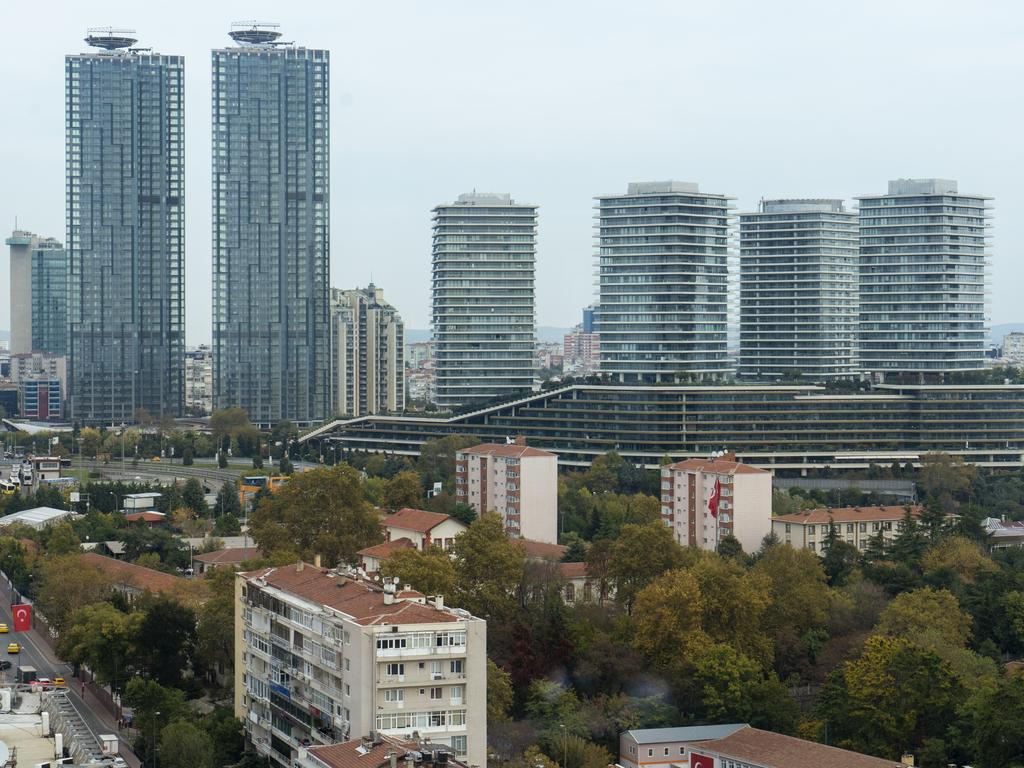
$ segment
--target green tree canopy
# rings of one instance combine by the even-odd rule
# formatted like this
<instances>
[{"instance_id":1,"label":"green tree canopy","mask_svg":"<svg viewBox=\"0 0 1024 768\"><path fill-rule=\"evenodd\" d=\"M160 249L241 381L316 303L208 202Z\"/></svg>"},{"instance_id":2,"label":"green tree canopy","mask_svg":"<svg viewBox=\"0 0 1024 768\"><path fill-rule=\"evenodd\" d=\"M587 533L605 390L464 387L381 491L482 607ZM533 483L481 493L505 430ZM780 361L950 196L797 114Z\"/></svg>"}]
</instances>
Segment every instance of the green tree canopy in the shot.
<instances>
[{"instance_id":1,"label":"green tree canopy","mask_svg":"<svg viewBox=\"0 0 1024 768\"><path fill-rule=\"evenodd\" d=\"M402 584L408 584L425 595L452 595L456 580L456 568L449 553L432 548L425 551L414 549L407 549L394 552L381 562L381 571L384 576L398 578Z\"/></svg>"}]
</instances>

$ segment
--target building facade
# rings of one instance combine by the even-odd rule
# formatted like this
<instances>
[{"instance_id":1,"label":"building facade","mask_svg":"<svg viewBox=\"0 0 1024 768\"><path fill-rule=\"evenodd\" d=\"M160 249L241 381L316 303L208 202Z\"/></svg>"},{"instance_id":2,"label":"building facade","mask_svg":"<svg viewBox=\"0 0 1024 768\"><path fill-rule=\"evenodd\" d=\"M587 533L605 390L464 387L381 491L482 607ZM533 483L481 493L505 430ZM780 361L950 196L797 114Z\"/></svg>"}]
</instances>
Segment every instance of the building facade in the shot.
<instances>
[{"instance_id":1,"label":"building facade","mask_svg":"<svg viewBox=\"0 0 1024 768\"><path fill-rule=\"evenodd\" d=\"M624 383L674 382L681 377L717 379L728 375L727 334L729 233L732 219L730 196L701 192L695 183L670 181L628 184L627 194L596 197L597 220L599 300L596 328L601 337L601 371Z\"/></svg>"},{"instance_id":2,"label":"building facade","mask_svg":"<svg viewBox=\"0 0 1024 768\"><path fill-rule=\"evenodd\" d=\"M19 401L20 417L35 421L56 421L61 419L63 415L62 390L61 381L57 379L47 379L36 378L23 380L19 384Z\"/></svg>"},{"instance_id":3,"label":"building facade","mask_svg":"<svg viewBox=\"0 0 1024 768\"><path fill-rule=\"evenodd\" d=\"M846 210L842 200L792 199L788 200L762 200L758 211L740 214L740 355L738 372L741 376L773 380L806 378L814 381L853 377L857 372L858 292L858 241L857 214Z\"/></svg>"},{"instance_id":4,"label":"building facade","mask_svg":"<svg viewBox=\"0 0 1024 768\"><path fill-rule=\"evenodd\" d=\"M67 253L62 244L54 238L43 238L27 231L17 230L5 241L10 249L11 352L15 354L43 351L58 355L67 355L68 264Z\"/></svg>"},{"instance_id":5,"label":"building facade","mask_svg":"<svg viewBox=\"0 0 1024 768\"><path fill-rule=\"evenodd\" d=\"M755 552L771 530L772 474L766 470L738 462L734 453L726 453L707 459L690 459L665 466L661 470L661 519L672 530L678 544L714 551L724 537L733 536L739 541L745 552Z\"/></svg>"},{"instance_id":6,"label":"building facade","mask_svg":"<svg viewBox=\"0 0 1024 768\"><path fill-rule=\"evenodd\" d=\"M567 373L583 375L591 373L597 370L600 360L600 338L597 333L583 331L581 326L577 326L569 333L564 335L563 342L564 368Z\"/></svg>"},{"instance_id":7,"label":"building facade","mask_svg":"<svg viewBox=\"0 0 1024 768\"><path fill-rule=\"evenodd\" d=\"M338 743L371 732L400 737L417 731L421 737L446 746L457 757L477 766L486 765L486 622L460 610L445 607L442 598L432 598L384 584L302 563L239 574L236 583L235 656L235 715L244 722L247 739L275 765L291 768L302 746Z\"/></svg>"},{"instance_id":8,"label":"building facade","mask_svg":"<svg viewBox=\"0 0 1024 768\"><path fill-rule=\"evenodd\" d=\"M433 208L432 309L435 402L440 406L453 407L530 391L534 385L535 281L537 206L516 203L509 194L471 193L460 195L455 203Z\"/></svg>"},{"instance_id":9,"label":"building facade","mask_svg":"<svg viewBox=\"0 0 1024 768\"><path fill-rule=\"evenodd\" d=\"M132 422L138 409L145 409L156 417L181 415L183 401L184 313L184 59L133 48L136 39L116 30L91 31L85 41L99 52L66 56L66 133L68 300L69 416L83 425Z\"/></svg>"},{"instance_id":10,"label":"building facade","mask_svg":"<svg viewBox=\"0 0 1024 768\"><path fill-rule=\"evenodd\" d=\"M987 245L991 197L958 193L957 181L937 179L902 179L889 182L888 194L859 197L860 257L860 359L862 367L880 377L897 374L932 378L948 372L983 369L985 357Z\"/></svg>"},{"instance_id":11,"label":"building facade","mask_svg":"<svg viewBox=\"0 0 1024 768\"><path fill-rule=\"evenodd\" d=\"M1024 332L1010 332L1003 337L1002 344L1002 357L1008 361L1015 364L1020 364L1024 363Z\"/></svg>"},{"instance_id":12,"label":"building facade","mask_svg":"<svg viewBox=\"0 0 1024 768\"><path fill-rule=\"evenodd\" d=\"M331 289L330 346L331 393L330 406L333 413L355 417L370 414L399 412L405 409L405 357L404 324L397 310L383 299L383 291L372 284L365 289L345 290Z\"/></svg>"},{"instance_id":13,"label":"building facade","mask_svg":"<svg viewBox=\"0 0 1024 768\"><path fill-rule=\"evenodd\" d=\"M212 414L213 404L213 361L211 348L207 345L201 345L197 348L185 350L185 408L188 415L199 416Z\"/></svg>"},{"instance_id":14,"label":"building facade","mask_svg":"<svg viewBox=\"0 0 1024 768\"><path fill-rule=\"evenodd\" d=\"M866 549L870 541L881 536L885 544L890 544L900 532L907 510L915 519L921 515L922 508L916 505L898 506L884 506L832 508L819 508L786 515L775 516L772 520L772 531L780 541L789 544L795 548L804 548L823 555L827 549L826 543L828 539L830 526L835 526L836 538L862 550Z\"/></svg>"},{"instance_id":15,"label":"building facade","mask_svg":"<svg viewBox=\"0 0 1024 768\"><path fill-rule=\"evenodd\" d=\"M279 31L262 26L234 28L231 34L238 46L212 51L213 151L213 312L214 408L242 407L253 423L265 425L287 419L302 425L324 419L328 413L329 188L329 52L278 43Z\"/></svg>"},{"instance_id":16,"label":"building facade","mask_svg":"<svg viewBox=\"0 0 1024 768\"><path fill-rule=\"evenodd\" d=\"M533 446L557 453L561 464L583 467L612 448L633 462L657 469L663 457L703 457L728 445L745 464L803 474L813 469L866 470L873 464L918 463L925 452L947 452L977 466L1011 468L1024 467L1024 385L942 385L898 384L874 385L869 391L836 392L822 385L779 384L775 385L643 386L574 384L454 417L369 417L331 422L302 436L299 442L329 440L342 449L377 451L417 456L425 441L452 435L471 435L493 442L503 442L508 435L524 435Z\"/></svg>"},{"instance_id":17,"label":"building facade","mask_svg":"<svg viewBox=\"0 0 1024 768\"><path fill-rule=\"evenodd\" d=\"M478 515L494 511L501 516L508 536L539 542L558 544L558 458L555 454L526 446L524 438L518 438L514 444L483 444L458 451L456 455L456 502L471 505Z\"/></svg>"}]
</instances>

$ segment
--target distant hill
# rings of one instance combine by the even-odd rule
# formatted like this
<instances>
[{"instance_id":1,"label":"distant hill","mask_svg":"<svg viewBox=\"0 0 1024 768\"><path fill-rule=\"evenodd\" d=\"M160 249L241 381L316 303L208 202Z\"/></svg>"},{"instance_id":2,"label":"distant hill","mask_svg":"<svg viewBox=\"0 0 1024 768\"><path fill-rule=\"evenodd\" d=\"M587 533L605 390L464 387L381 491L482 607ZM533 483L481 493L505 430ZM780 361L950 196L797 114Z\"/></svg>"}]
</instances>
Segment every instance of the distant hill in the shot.
<instances>
[{"instance_id":1,"label":"distant hill","mask_svg":"<svg viewBox=\"0 0 1024 768\"><path fill-rule=\"evenodd\" d=\"M993 345L997 346L1001 345L1003 337L1007 334L1013 332L1024 332L1024 323L1011 323L992 326L990 334Z\"/></svg>"},{"instance_id":2,"label":"distant hill","mask_svg":"<svg viewBox=\"0 0 1024 768\"><path fill-rule=\"evenodd\" d=\"M536 331L538 340L542 342L562 342L565 334L572 330L570 328L566 328L546 326L537 326ZM407 344L430 341L431 333L429 330L405 328L405 340Z\"/></svg>"}]
</instances>

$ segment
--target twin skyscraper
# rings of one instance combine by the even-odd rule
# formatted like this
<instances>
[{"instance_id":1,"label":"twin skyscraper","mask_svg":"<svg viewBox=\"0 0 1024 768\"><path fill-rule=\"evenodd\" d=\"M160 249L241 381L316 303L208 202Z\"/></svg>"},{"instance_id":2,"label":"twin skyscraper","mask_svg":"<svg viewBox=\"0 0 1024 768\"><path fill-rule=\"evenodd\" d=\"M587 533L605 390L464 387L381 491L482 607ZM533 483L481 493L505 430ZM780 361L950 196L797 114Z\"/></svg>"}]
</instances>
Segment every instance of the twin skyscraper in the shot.
<instances>
[{"instance_id":1,"label":"twin skyscraper","mask_svg":"<svg viewBox=\"0 0 1024 768\"><path fill-rule=\"evenodd\" d=\"M230 34L236 45L212 51L212 209L214 408L241 406L256 423L320 421L328 414L329 208L329 52L282 43L274 25L235 24ZM184 275L184 58L135 47L137 40L122 30L96 29L85 40L96 51L66 57L67 248L69 263L69 417L84 423L130 423L141 408L156 417L181 414L186 306Z\"/></svg>"}]
</instances>

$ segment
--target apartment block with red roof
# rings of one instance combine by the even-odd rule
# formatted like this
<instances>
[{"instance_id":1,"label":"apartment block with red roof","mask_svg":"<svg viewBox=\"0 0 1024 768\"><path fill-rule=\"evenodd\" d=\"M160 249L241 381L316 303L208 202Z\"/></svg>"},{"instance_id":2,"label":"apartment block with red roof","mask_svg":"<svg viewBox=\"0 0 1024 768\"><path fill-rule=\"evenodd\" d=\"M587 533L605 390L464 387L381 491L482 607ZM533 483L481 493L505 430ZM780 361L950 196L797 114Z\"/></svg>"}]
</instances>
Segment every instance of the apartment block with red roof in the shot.
<instances>
[{"instance_id":1,"label":"apartment block with red roof","mask_svg":"<svg viewBox=\"0 0 1024 768\"><path fill-rule=\"evenodd\" d=\"M276 767L291 768L307 748L344 742L372 733L395 738L417 737L449 750L453 757L478 766L486 766L486 623L464 611L445 606L442 596L431 598L398 585L362 578L355 572L329 570L305 562L236 575L235 662L235 715L244 722L247 740Z\"/></svg>"},{"instance_id":2,"label":"apartment block with red roof","mask_svg":"<svg viewBox=\"0 0 1024 768\"><path fill-rule=\"evenodd\" d=\"M663 522L670 526L677 541L682 545L708 550L716 550L720 541L730 535L738 539L746 553L758 550L762 540L772 529L771 505L772 493L772 472L738 462L734 453L725 453L708 459L689 459L661 467L661 509Z\"/></svg>"},{"instance_id":3,"label":"apartment block with red roof","mask_svg":"<svg viewBox=\"0 0 1024 768\"><path fill-rule=\"evenodd\" d=\"M524 538L539 542L555 544L558 539L558 460L556 454L526 446L524 438L520 437L510 444L482 444L459 451L456 455L456 501L472 506L478 515L494 511L502 517L507 533L514 538Z\"/></svg>"},{"instance_id":4,"label":"apartment block with red roof","mask_svg":"<svg viewBox=\"0 0 1024 768\"><path fill-rule=\"evenodd\" d=\"M884 541L889 544L899 533L908 509L914 518L921 516L922 508L918 505L875 506L832 508L823 507L775 517L772 521L772 530L781 542L788 543L797 548L805 548L824 555L830 525L835 525L837 538L864 551L870 540L881 534Z\"/></svg>"}]
</instances>

